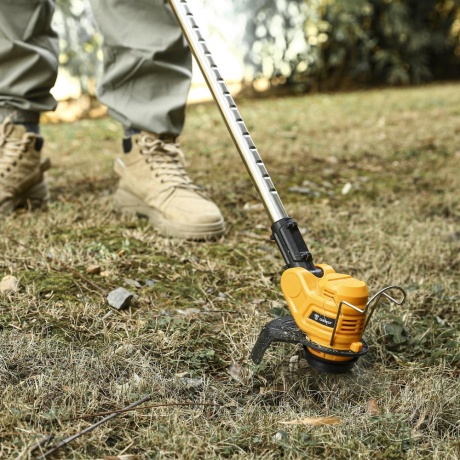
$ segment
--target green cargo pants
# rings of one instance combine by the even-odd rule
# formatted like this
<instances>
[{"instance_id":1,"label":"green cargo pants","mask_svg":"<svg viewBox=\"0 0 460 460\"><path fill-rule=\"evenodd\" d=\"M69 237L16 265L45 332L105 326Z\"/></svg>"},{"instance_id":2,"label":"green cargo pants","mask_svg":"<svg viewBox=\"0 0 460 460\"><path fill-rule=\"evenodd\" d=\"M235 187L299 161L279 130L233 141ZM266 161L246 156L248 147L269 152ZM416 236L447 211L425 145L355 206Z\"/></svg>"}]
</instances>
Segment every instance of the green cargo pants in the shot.
<instances>
[{"instance_id":1,"label":"green cargo pants","mask_svg":"<svg viewBox=\"0 0 460 460\"><path fill-rule=\"evenodd\" d=\"M165 0L91 0L92 5L103 40L103 76L98 85L98 98L107 105L112 116L121 122L126 129L132 128L150 131L159 134L169 133L175 135L180 134L184 121L186 100L191 80L191 54L171 9ZM36 122L40 111L53 110L56 106L56 102L49 92L56 80L58 65L58 38L50 25L54 9L54 0L0 0L0 115L17 108L23 122Z\"/></svg>"}]
</instances>

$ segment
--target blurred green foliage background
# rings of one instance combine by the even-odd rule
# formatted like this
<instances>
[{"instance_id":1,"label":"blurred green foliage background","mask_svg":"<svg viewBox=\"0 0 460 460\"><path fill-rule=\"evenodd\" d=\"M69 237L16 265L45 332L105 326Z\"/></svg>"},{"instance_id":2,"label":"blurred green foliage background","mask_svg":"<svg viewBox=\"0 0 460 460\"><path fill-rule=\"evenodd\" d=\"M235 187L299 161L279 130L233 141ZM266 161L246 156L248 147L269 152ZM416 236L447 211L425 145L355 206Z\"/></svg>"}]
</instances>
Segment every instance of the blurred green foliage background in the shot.
<instances>
[{"instance_id":1,"label":"blurred green foliage background","mask_svg":"<svg viewBox=\"0 0 460 460\"><path fill-rule=\"evenodd\" d=\"M456 79L460 77L460 0L218 0L200 0L209 15L214 15L216 22L233 26L241 23L241 41L229 43L229 47L241 55L245 78L249 82L260 77L267 78L272 87L283 87L299 92L379 85L405 85L445 79ZM87 90L93 77L97 74L102 57L99 48L100 38L87 0L57 0L58 10L55 19L55 26L61 37L61 64L80 79L83 90ZM235 15L220 14L225 4Z\"/></svg>"}]
</instances>

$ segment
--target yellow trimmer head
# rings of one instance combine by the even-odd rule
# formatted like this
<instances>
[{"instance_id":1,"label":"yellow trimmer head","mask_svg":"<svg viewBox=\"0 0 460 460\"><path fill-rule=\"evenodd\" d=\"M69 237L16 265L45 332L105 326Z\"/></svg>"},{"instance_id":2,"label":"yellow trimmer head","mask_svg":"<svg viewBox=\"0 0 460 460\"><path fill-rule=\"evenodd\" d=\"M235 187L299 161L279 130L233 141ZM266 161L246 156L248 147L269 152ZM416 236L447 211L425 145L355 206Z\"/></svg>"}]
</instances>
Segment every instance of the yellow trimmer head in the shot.
<instances>
[{"instance_id":1,"label":"yellow trimmer head","mask_svg":"<svg viewBox=\"0 0 460 460\"><path fill-rule=\"evenodd\" d=\"M312 366L320 370L333 373L342 373L351 369L358 358L367 352L368 346L361 338L371 315L370 307L377 304L382 295L399 305L404 301L405 293L401 288L391 287L381 290L369 301L367 284L348 275L337 274L329 265L315 265L311 254L294 220L288 216L275 187L222 76L200 31L187 0L168 0L205 78L247 170L272 222L272 239L276 241L286 263L286 270L282 276L281 286L292 314L275 320L264 327L251 353L254 363L260 363L265 352L273 341L303 344L308 361ZM388 290L400 290L403 298L396 300L388 294Z\"/></svg>"},{"instance_id":2,"label":"yellow trimmer head","mask_svg":"<svg viewBox=\"0 0 460 460\"><path fill-rule=\"evenodd\" d=\"M324 276L318 277L301 267L286 269L281 278L281 287L289 307L291 315L273 321L264 327L252 351L252 357L255 363L260 363L263 355L273 341L303 344L306 359L313 368L329 373L344 373L351 369L359 357L367 353L368 347L362 336L373 310L371 307L377 306L382 296L399 305L404 301L405 293L401 288L393 286L383 289L369 300L367 284L348 275L336 273L333 268L327 265L320 265L316 267L322 270ZM398 301L389 294L390 291L399 291L402 295Z\"/></svg>"}]
</instances>

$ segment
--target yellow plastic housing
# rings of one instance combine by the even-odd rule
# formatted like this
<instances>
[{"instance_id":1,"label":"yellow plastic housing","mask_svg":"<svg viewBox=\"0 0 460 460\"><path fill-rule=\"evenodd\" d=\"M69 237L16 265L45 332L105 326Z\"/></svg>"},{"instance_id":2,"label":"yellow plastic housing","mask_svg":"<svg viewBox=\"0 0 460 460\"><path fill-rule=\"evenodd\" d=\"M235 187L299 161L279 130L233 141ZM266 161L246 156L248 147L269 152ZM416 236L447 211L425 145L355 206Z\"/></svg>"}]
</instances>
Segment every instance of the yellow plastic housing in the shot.
<instances>
[{"instance_id":1,"label":"yellow plastic housing","mask_svg":"<svg viewBox=\"0 0 460 460\"><path fill-rule=\"evenodd\" d=\"M336 273L332 267L323 264L318 266L323 270L324 274L322 278L317 277L304 268L292 268L285 271L281 279L281 287L295 322L302 331L306 333L308 339L320 345L337 350L359 352L362 348L361 340L365 323L365 315L343 304L340 317L336 318L341 301L346 301L360 309L365 310L369 294L367 286L364 282L347 275ZM316 351L309 348L310 352L319 357L331 361L348 361L354 358L338 356ZM332 346L331 340L335 326L336 330Z\"/></svg>"}]
</instances>

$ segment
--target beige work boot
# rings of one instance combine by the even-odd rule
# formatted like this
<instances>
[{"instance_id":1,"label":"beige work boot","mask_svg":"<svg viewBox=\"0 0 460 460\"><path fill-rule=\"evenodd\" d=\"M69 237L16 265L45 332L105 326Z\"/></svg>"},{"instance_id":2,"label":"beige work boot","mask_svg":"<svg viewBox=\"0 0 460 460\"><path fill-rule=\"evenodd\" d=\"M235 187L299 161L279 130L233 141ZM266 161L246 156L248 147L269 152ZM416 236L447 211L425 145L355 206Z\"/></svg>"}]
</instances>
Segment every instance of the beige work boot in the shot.
<instances>
[{"instance_id":1,"label":"beige work boot","mask_svg":"<svg viewBox=\"0 0 460 460\"><path fill-rule=\"evenodd\" d=\"M43 138L34 133L26 132L24 125L14 125L9 116L0 125L0 215L6 215L20 207L35 208L44 206L49 199L49 195L46 183L44 179L44 173L50 166L50 160L41 161L41 149L43 145Z\"/></svg>"},{"instance_id":2,"label":"beige work boot","mask_svg":"<svg viewBox=\"0 0 460 460\"><path fill-rule=\"evenodd\" d=\"M173 138L161 139L156 135L148 132L142 132L132 136L131 141L125 138L125 150L130 152L115 161L115 170L120 178L119 185L114 197L115 206L123 212L147 216L155 228L165 235L197 240L213 238L223 235L225 229L224 220L220 211L216 204L207 197L200 187L194 184L184 168L184 155Z\"/></svg>"}]
</instances>

